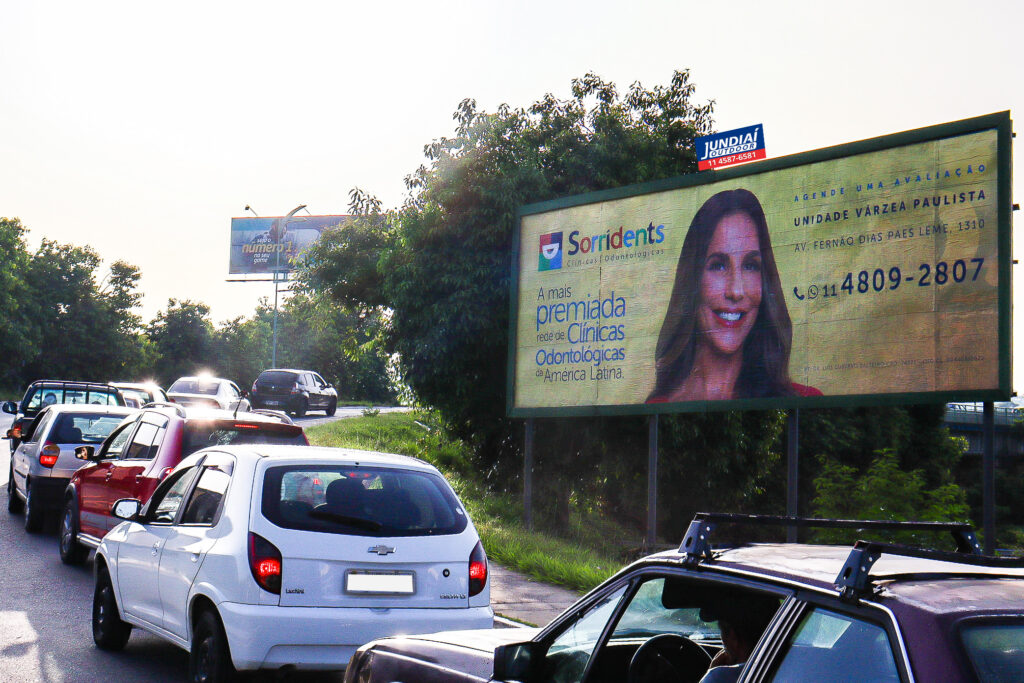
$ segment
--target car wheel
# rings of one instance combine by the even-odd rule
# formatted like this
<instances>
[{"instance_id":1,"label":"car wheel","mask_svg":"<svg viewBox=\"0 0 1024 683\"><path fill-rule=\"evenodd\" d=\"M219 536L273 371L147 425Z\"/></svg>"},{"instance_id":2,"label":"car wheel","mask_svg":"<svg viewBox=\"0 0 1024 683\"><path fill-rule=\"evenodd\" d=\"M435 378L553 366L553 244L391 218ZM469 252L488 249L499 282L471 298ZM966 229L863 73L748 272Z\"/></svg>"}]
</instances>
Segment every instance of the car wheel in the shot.
<instances>
[{"instance_id":1,"label":"car wheel","mask_svg":"<svg viewBox=\"0 0 1024 683\"><path fill-rule=\"evenodd\" d=\"M92 618L92 626L94 642L100 649L114 651L123 649L127 643L131 633L131 625L121 620L119 615L113 587L107 569L103 569L98 573L93 603Z\"/></svg>"},{"instance_id":2,"label":"car wheel","mask_svg":"<svg viewBox=\"0 0 1024 683\"><path fill-rule=\"evenodd\" d=\"M27 481L26 486L24 508L24 527L27 532L32 533L37 533L42 530L44 519L44 510L38 505L38 501L33 502L33 498L31 481Z\"/></svg>"},{"instance_id":3,"label":"car wheel","mask_svg":"<svg viewBox=\"0 0 1024 683\"><path fill-rule=\"evenodd\" d=\"M337 408L337 403L336 399L331 399L324 413L328 416L335 416Z\"/></svg>"},{"instance_id":4,"label":"car wheel","mask_svg":"<svg viewBox=\"0 0 1024 683\"><path fill-rule=\"evenodd\" d=\"M8 511L11 513L20 513L23 509L23 503L17 495L14 482L14 476L13 465L12 463L10 470L9 478L7 487L8 499Z\"/></svg>"},{"instance_id":5,"label":"car wheel","mask_svg":"<svg viewBox=\"0 0 1024 683\"><path fill-rule=\"evenodd\" d=\"M77 542L78 526L78 515L77 506L73 498L67 501L62 514L59 535L59 551L62 562L71 565L79 565L85 562L89 553L89 548Z\"/></svg>"},{"instance_id":6,"label":"car wheel","mask_svg":"<svg viewBox=\"0 0 1024 683\"><path fill-rule=\"evenodd\" d=\"M233 680L235 672L231 659L226 636L217 615L210 611L204 611L200 615L195 626L189 661L189 679L195 683L214 683Z\"/></svg>"},{"instance_id":7,"label":"car wheel","mask_svg":"<svg viewBox=\"0 0 1024 683\"><path fill-rule=\"evenodd\" d=\"M306 413L308 408L308 404L306 400L302 399L298 404L294 412L295 417L299 418L304 417Z\"/></svg>"}]
</instances>

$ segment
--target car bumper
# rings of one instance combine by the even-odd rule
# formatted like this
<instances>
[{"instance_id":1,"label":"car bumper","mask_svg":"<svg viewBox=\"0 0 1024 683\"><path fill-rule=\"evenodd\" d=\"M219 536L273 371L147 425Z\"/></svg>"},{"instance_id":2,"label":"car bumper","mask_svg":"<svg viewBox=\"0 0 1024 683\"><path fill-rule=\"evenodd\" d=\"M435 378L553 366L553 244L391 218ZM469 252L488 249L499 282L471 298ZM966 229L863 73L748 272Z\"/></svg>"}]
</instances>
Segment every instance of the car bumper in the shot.
<instances>
[{"instance_id":1,"label":"car bumper","mask_svg":"<svg viewBox=\"0 0 1024 683\"><path fill-rule=\"evenodd\" d=\"M273 669L287 666L305 669L338 670L344 669L352 655L363 644L380 637L449 630L491 628L493 624L493 612L490 607L455 609L389 609L292 607L253 605L224 602L219 608L234 665L238 670Z\"/></svg>"},{"instance_id":2,"label":"car bumper","mask_svg":"<svg viewBox=\"0 0 1024 683\"><path fill-rule=\"evenodd\" d=\"M250 395L250 402L254 408L261 408L291 412L297 409L304 397L300 395L270 395L266 396L256 395Z\"/></svg>"},{"instance_id":3,"label":"car bumper","mask_svg":"<svg viewBox=\"0 0 1024 683\"><path fill-rule=\"evenodd\" d=\"M63 504L64 494L70 479L62 477L32 477L31 482L33 505L39 505L43 510L60 509Z\"/></svg>"}]
</instances>

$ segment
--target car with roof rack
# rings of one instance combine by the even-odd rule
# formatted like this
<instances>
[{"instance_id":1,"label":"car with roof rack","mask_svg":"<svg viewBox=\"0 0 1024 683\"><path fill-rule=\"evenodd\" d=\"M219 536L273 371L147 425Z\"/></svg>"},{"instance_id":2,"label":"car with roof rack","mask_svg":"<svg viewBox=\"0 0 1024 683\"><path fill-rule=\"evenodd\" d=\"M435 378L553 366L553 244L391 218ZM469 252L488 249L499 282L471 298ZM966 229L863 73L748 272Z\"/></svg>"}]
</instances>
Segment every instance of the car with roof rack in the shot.
<instances>
[{"instance_id":1,"label":"car with roof rack","mask_svg":"<svg viewBox=\"0 0 1024 683\"><path fill-rule=\"evenodd\" d=\"M15 416L12 426L6 433L12 455L21 441L23 431L27 428L42 409L54 404L127 405L123 396L117 388L107 383L46 379L34 381L28 386L20 402L6 401L0 408L4 412Z\"/></svg>"},{"instance_id":2,"label":"car with roof rack","mask_svg":"<svg viewBox=\"0 0 1024 683\"><path fill-rule=\"evenodd\" d=\"M983 556L970 525L953 523L861 521L701 513L694 518L679 549L650 555L624 568L543 628L450 632L379 639L363 646L353 656L345 673L345 683L391 681L485 681L611 683L727 681L785 683L819 680L853 683L966 682L996 683L1024 680L1024 558ZM941 533L953 536L956 550L937 550L893 543L861 541L852 546L797 543L719 543L724 524L743 530L741 538L750 538L750 527L843 529L886 536Z\"/></svg>"},{"instance_id":3,"label":"car with roof rack","mask_svg":"<svg viewBox=\"0 0 1024 683\"><path fill-rule=\"evenodd\" d=\"M157 402L144 405L142 410L123 420L100 445L79 447L75 455L84 465L71 476L60 501L62 511L58 536L60 557L67 564L81 564L87 559L90 549L96 548L106 533L120 522L111 512L112 505L120 498L133 498L144 502L148 500L159 483L188 455L208 446L250 443L309 445L303 429L281 412L265 410L244 412Z\"/></svg>"}]
</instances>

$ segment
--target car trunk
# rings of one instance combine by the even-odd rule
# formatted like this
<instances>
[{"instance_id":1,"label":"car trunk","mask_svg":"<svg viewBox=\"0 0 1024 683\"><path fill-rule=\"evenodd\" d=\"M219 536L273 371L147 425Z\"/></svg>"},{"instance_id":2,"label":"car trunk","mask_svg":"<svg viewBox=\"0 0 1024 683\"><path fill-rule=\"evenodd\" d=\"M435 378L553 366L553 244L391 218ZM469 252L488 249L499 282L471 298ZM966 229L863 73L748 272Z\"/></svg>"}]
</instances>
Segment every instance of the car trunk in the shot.
<instances>
[{"instance_id":1,"label":"car trunk","mask_svg":"<svg viewBox=\"0 0 1024 683\"><path fill-rule=\"evenodd\" d=\"M385 538L309 532L276 534L267 528L257 532L276 546L282 554L282 587L279 604L283 606L396 608L468 608L469 558L475 544L475 537L465 533L452 537L421 536Z\"/></svg>"}]
</instances>

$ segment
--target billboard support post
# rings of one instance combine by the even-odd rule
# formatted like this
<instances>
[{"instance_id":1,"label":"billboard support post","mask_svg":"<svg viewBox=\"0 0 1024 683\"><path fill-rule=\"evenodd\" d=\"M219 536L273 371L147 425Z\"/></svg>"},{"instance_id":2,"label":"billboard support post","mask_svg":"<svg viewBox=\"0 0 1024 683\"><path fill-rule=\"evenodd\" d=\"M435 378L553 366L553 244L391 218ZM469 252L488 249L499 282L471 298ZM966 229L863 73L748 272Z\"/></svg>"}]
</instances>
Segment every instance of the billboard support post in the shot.
<instances>
[{"instance_id":1,"label":"billboard support post","mask_svg":"<svg viewBox=\"0 0 1024 683\"><path fill-rule=\"evenodd\" d=\"M650 549L654 547L657 539L657 483L658 445L658 414L649 415L648 422L648 491L646 545Z\"/></svg>"},{"instance_id":2,"label":"billboard support post","mask_svg":"<svg viewBox=\"0 0 1024 683\"><path fill-rule=\"evenodd\" d=\"M524 448L524 476L523 493L524 515L524 524L528 530L533 530L532 498L533 443L534 439L534 431L535 427L533 418L526 418L525 423Z\"/></svg>"},{"instance_id":3,"label":"billboard support post","mask_svg":"<svg viewBox=\"0 0 1024 683\"><path fill-rule=\"evenodd\" d=\"M798 445L799 433L799 409L789 409L787 415L787 515L791 517L799 517L798 478L798 467L799 449ZM796 526L787 526L787 543L794 543L798 542Z\"/></svg>"},{"instance_id":4,"label":"billboard support post","mask_svg":"<svg viewBox=\"0 0 1024 683\"><path fill-rule=\"evenodd\" d=\"M985 555L993 555L995 551L995 486L994 420L994 405L992 401L984 401L983 406L983 510L984 550Z\"/></svg>"}]
</instances>

